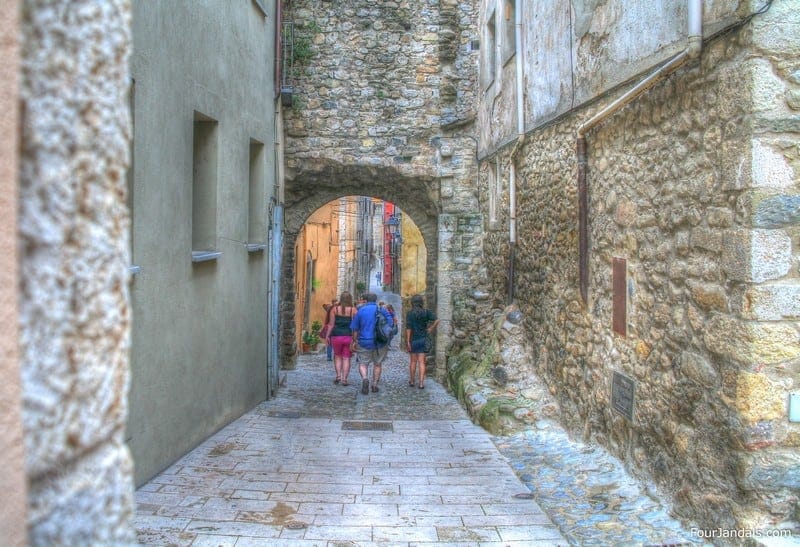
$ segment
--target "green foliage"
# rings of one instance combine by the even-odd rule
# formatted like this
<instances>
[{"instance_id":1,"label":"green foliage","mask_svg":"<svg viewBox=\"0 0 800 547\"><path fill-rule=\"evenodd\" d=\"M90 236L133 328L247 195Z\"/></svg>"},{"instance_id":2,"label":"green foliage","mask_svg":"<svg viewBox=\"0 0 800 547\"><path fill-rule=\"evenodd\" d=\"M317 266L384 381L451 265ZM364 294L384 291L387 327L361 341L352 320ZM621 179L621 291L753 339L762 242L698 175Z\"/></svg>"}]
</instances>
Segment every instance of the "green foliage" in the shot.
<instances>
[{"instance_id":1,"label":"green foliage","mask_svg":"<svg viewBox=\"0 0 800 547\"><path fill-rule=\"evenodd\" d=\"M309 346L313 347L317 345L322 341L318 333L314 333L309 331L305 331L302 337L303 343Z\"/></svg>"},{"instance_id":2,"label":"green foliage","mask_svg":"<svg viewBox=\"0 0 800 547\"><path fill-rule=\"evenodd\" d=\"M293 111L297 112L303 109L305 105L305 100L300 96L296 94L293 94L292 99L292 103L291 107Z\"/></svg>"},{"instance_id":3,"label":"green foliage","mask_svg":"<svg viewBox=\"0 0 800 547\"><path fill-rule=\"evenodd\" d=\"M303 332L302 339L303 343L313 347L317 345L321 342L320 332L322 325L319 320L313 321L309 330Z\"/></svg>"},{"instance_id":4,"label":"green foliage","mask_svg":"<svg viewBox=\"0 0 800 547\"><path fill-rule=\"evenodd\" d=\"M292 51L292 61L293 65L300 65L311 59L316 55L312 44L313 36L322 31L316 21L311 21L300 26L296 27Z\"/></svg>"},{"instance_id":5,"label":"green foliage","mask_svg":"<svg viewBox=\"0 0 800 547\"><path fill-rule=\"evenodd\" d=\"M309 37L299 35L301 36L295 36L295 38L292 50L292 65L300 65L313 58L314 54Z\"/></svg>"},{"instance_id":6,"label":"green foliage","mask_svg":"<svg viewBox=\"0 0 800 547\"><path fill-rule=\"evenodd\" d=\"M507 425L507 421L513 422L513 414L518 405L515 404L515 399L508 397L494 397L488 399L484 406L480 410L477 417L478 423L485 429L494 435L501 435L506 433Z\"/></svg>"}]
</instances>

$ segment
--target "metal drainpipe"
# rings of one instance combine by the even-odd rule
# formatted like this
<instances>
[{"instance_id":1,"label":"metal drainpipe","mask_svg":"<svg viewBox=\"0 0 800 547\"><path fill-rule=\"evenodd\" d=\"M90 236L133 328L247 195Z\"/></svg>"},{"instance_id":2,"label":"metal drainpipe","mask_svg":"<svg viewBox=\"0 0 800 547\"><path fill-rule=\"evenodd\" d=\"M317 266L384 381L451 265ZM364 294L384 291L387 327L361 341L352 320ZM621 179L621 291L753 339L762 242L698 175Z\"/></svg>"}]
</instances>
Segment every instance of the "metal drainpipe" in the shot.
<instances>
[{"instance_id":1,"label":"metal drainpipe","mask_svg":"<svg viewBox=\"0 0 800 547\"><path fill-rule=\"evenodd\" d=\"M522 146L525 136L524 122L523 79L523 59L522 2L518 0L515 4L515 50L516 89L517 131L518 136L510 155L509 186L509 259L508 304L514 303L516 282L515 275L516 243L517 236L516 215L516 188L517 180L516 157Z\"/></svg>"},{"instance_id":2,"label":"metal drainpipe","mask_svg":"<svg viewBox=\"0 0 800 547\"><path fill-rule=\"evenodd\" d=\"M587 181L588 163L586 133L600 123L637 98L656 83L676 70L686 62L699 57L702 46L702 0L688 0L687 43L686 49L665 63L627 92L608 105L578 127L577 133L576 152L578 168L577 181L578 193L579 255L579 273L580 291L584 304L588 304L588 185Z\"/></svg>"}]
</instances>

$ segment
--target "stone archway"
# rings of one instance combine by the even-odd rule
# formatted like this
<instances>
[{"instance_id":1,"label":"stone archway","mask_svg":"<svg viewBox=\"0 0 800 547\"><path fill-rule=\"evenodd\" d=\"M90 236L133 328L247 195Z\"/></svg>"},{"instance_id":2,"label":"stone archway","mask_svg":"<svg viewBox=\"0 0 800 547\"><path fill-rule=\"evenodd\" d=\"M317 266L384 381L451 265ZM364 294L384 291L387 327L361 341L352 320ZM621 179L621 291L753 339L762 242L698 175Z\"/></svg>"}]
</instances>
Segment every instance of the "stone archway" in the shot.
<instances>
[{"instance_id":1,"label":"stone archway","mask_svg":"<svg viewBox=\"0 0 800 547\"><path fill-rule=\"evenodd\" d=\"M282 296L283 303L281 345L284 367L291 367L296 358L294 316L299 311L294 309L295 245L298 234L306 219L315 211L332 200L349 195L360 195L373 197L392 202L414 221L421 233L426 246L427 261L426 280L426 298L431 307L438 309L437 292L439 214L438 207L439 180L431 176L410 176L385 166L344 165L327 162L316 169L294 174L287 182L285 197L285 234L283 255Z\"/></svg>"},{"instance_id":2,"label":"stone archway","mask_svg":"<svg viewBox=\"0 0 800 547\"><path fill-rule=\"evenodd\" d=\"M472 47L477 31L474 3L432 2L378 2L363 0L333 3L308 0L284 2L285 39L300 47L287 64L284 117L286 239L283 264L283 328L291 328L294 311L291 307L295 239L301 225L311 213L334 198L350 195L370 196L394 203L418 225L427 248L427 304L435 308L440 321L436 343L436 376L444 375L446 352L451 342L468 340L478 307L471 295L487 285L486 270L481 261L485 224L481 210L482 193L477 171L474 100L477 87L477 50ZM284 367L294 362L293 331L281 335Z\"/></svg>"}]
</instances>

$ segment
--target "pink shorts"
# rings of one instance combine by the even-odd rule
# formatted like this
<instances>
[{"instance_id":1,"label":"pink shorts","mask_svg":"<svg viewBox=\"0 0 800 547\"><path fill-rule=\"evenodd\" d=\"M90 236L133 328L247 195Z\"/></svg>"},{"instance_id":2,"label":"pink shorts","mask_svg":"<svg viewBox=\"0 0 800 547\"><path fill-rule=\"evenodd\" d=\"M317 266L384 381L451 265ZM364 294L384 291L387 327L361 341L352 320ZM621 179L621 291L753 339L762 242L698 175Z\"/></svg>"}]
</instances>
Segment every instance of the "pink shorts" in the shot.
<instances>
[{"instance_id":1,"label":"pink shorts","mask_svg":"<svg viewBox=\"0 0 800 547\"><path fill-rule=\"evenodd\" d=\"M343 336L334 336L330 338L333 351L335 356L345 358L352 358L352 353L350 347L352 336L348 335Z\"/></svg>"}]
</instances>

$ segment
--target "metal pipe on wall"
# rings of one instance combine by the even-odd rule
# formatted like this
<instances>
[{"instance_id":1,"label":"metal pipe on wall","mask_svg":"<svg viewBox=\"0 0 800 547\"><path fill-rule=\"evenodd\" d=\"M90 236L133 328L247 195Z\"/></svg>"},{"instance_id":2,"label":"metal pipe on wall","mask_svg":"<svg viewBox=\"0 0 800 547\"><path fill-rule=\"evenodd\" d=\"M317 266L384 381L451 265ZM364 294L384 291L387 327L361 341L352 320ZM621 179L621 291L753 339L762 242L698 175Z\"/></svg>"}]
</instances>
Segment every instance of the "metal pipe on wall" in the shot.
<instances>
[{"instance_id":1,"label":"metal pipe on wall","mask_svg":"<svg viewBox=\"0 0 800 547\"><path fill-rule=\"evenodd\" d=\"M510 155L509 180L509 260L508 303L513 303L515 294L515 266L517 229L516 222L516 191L517 179L516 156L521 147L525 136L524 103L523 38L522 25L522 0L516 0L515 5L515 55L516 87L517 139Z\"/></svg>"}]
</instances>

